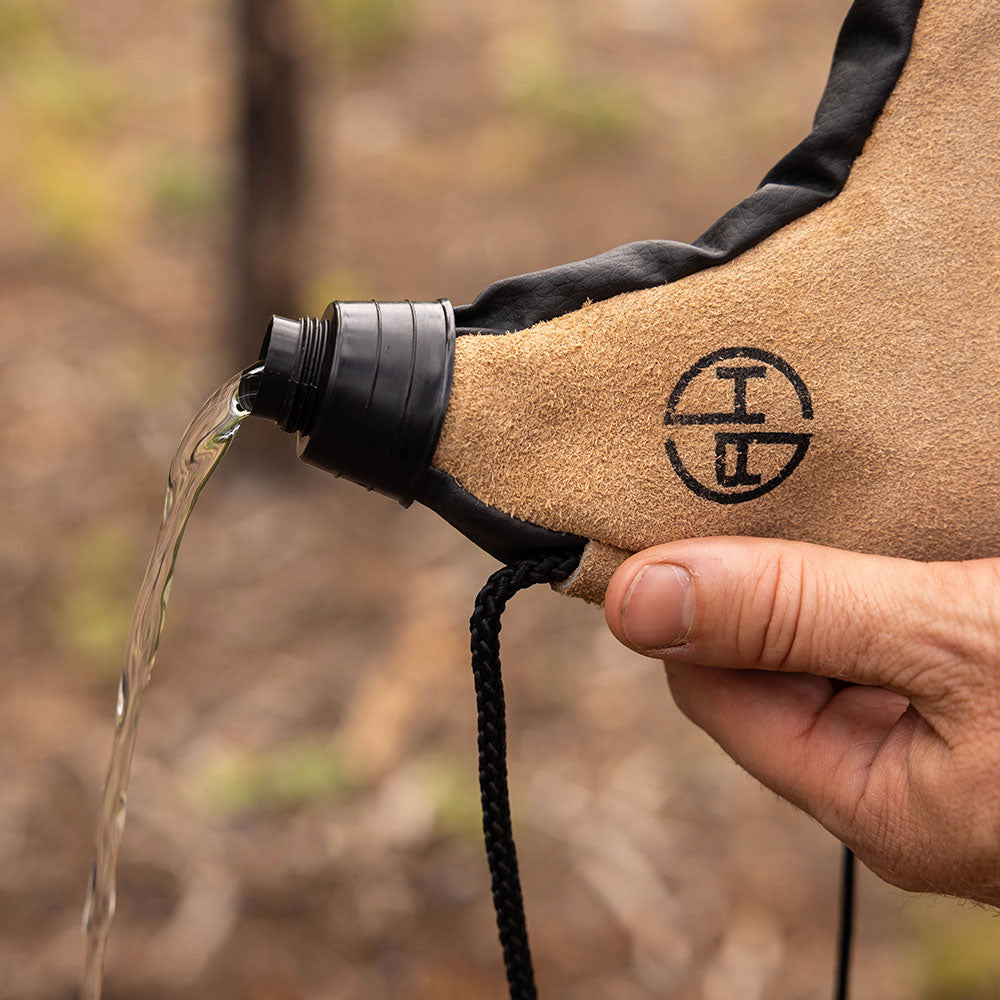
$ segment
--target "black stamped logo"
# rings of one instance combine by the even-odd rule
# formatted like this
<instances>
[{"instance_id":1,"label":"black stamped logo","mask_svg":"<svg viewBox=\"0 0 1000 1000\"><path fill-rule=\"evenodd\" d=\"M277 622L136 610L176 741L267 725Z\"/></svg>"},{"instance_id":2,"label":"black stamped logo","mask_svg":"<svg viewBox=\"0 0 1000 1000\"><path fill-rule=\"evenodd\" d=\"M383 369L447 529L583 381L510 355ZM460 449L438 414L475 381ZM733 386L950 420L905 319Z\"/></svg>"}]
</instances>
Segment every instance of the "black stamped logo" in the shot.
<instances>
[{"instance_id":1,"label":"black stamped logo","mask_svg":"<svg viewBox=\"0 0 1000 1000\"><path fill-rule=\"evenodd\" d=\"M750 347L722 348L700 359L681 376L669 397L664 424L677 429L666 443L667 456L682 482L698 496L722 504L741 503L765 495L786 480L804 458L813 435L802 430L803 422L813 419L812 399L804 381L786 361L770 352Z\"/></svg>"}]
</instances>

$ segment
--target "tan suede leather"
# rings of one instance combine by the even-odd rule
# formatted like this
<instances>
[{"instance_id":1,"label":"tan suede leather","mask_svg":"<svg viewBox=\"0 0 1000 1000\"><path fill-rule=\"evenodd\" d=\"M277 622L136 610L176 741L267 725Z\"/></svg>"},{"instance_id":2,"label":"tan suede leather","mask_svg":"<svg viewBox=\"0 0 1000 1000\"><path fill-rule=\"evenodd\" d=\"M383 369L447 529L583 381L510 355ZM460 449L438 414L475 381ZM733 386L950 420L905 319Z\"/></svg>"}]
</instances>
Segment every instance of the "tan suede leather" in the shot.
<instances>
[{"instance_id":1,"label":"tan suede leather","mask_svg":"<svg viewBox=\"0 0 1000 1000\"><path fill-rule=\"evenodd\" d=\"M856 550L926 559L958 559L1000 553L1000 23L998 0L925 0L908 62L840 196L728 263L666 286L633 292L509 335L459 337L451 403L434 462L485 503L518 518L592 539L580 569L564 592L600 602L611 573L627 553L680 537L728 534L800 539ZM734 494L753 492L755 475L765 486L801 451L797 465L767 493L734 502ZM672 423L664 423L673 392ZM734 357L708 358L727 348Z\"/></svg>"}]
</instances>

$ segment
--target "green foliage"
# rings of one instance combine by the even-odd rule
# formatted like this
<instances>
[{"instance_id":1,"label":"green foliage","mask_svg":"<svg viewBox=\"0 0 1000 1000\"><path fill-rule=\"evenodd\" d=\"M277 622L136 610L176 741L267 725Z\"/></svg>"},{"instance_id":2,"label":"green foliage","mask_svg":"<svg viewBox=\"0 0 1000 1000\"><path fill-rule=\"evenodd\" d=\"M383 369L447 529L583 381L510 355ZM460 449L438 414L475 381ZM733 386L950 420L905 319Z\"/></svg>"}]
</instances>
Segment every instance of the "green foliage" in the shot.
<instances>
[{"instance_id":1,"label":"green foliage","mask_svg":"<svg viewBox=\"0 0 1000 1000\"><path fill-rule=\"evenodd\" d=\"M500 88L513 107L541 119L545 124L588 144L605 145L616 143L634 134L639 123L639 98L631 89L619 82L579 72L568 66L563 43L556 33L537 29L533 31L520 31L501 39L498 45L496 65Z\"/></svg>"},{"instance_id":2,"label":"green foliage","mask_svg":"<svg viewBox=\"0 0 1000 1000\"><path fill-rule=\"evenodd\" d=\"M190 152L167 151L159 155L151 169L151 201L158 209L176 217L197 217L217 209L222 205L224 190L219 176L211 162Z\"/></svg>"},{"instance_id":3,"label":"green foliage","mask_svg":"<svg viewBox=\"0 0 1000 1000\"><path fill-rule=\"evenodd\" d=\"M123 95L117 90L114 80L103 70L72 54L57 44L54 38L46 42L41 41L22 47L15 71L9 73L5 81L5 97L24 116L46 124L50 128L61 129L83 137L99 136L114 123L115 114L123 105Z\"/></svg>"},{"instance_id":4,"label":"green foliage","mask_svg":"<svg viewBox=\"0 0 1000 1000\"><path fill-rule=\"evenodd\" d=\"M362 67L378 61L383 56L399 47L408 37L413 11L412 0L312 0L312 4L326 44L340 63L353 67Z\"/></svg>"},{"instance_id":5,"label":"green foliage","mask_svg":"<svg viewBox=\"0 0 1000 1000\"><path fill-rule=\"evenodd\" d=\"M596 143L613 142L634 132L637 122L634 100L627 90L617 84L556 73L550 73L531 80L517 95L517 106L540 117L579 138Z\"/></svg>"},{"instance_id":6,"label":"green foliage","mask_svg":"<svg viewBox=\"0 0 1000 1000\"><path fill-rule=\"evenodd\" d=\"M15 0L0 4L0 45L4 49L0 68L0 133L16 137L0 148L0 169L22 192L26 204L53 241L93 247L105 242L113 226L113 217L121 198L121 179L109 163L107 140L125 105L125 92L107 69L73 52L64 42L57 28L57 3Z\"/></svg>"},{"instance_id":7,"label":"green foliage","mask_svg":"<svg viewBox=\"0 0 1000 1000\"><path fill-rule=\"evenodd\" d=\"M923 986L921 994L927 1000L983 1000L997 996L1000 985L1000 953L997 948L997 937L1000 930L996 915L973 905L935 899L934 904L912 910L910 921L917 944L915 958L922 974Z\"/></svg>"},{"instance_id":8,"label":"green foliage","mask_svg":"<svg viewBox=\"0 0 1000 1000\"><path fill-rule=\"evenodd\" d=\"M320 315L327 305L335 299L349 301L366 300L377 296L377 286L369 277L356 270L344 268L324 272L310 278L307 283L303 300L305 312L311 315Z\"/></svg>"},{"instance_id":9,"label":"green foliage","mask_svg":"<svg viewBox=\"0 0 1000 1000\"><path fill-rule=\"evenodd\" d=\"M13 46L21 45L45 36L50 29L52 13L56 5L49 0L3 0L0 4L0 45L6 50Z\"/></svg>"},{"instance_id":10,"label":"green foliage","mask_svg":"<svg viewBox=\"0 0 1000 1000\"><path fill-rule=\"evenodd\" d=\"M73 655L86 659L100 676L114 676L120 671L129 629L136 582L136 552L130 538L109 524L100 524L87 529L77 541L68 563L64 578L67 585L56 606L55 627L59 636L69 647Z\"/></svg>"},{"instance_id":11,"label":"green foliage","mask_svg":"<svg viewBox=\"0 0 1000 1000\"><path fill-rule=\"evenodd\" d=\"M459 762L445 757L436 757L427 762L423 774L426 790L433 804L438 828L447 836L467 843L479 845L482 835L482 820L479 808L479 793L470 775L466 761Z\"/></svg>"},{"instance_id":12,"label":"green foliage","mask_svg":"<svg viewBox=\"0 0 1000 1000\"><path fill-rule=\"evenodd\" d=\"M356 780L341 755L326 742L309 737L290 741L264 751L226 756L213 761L196 781L199 797L209 811L225 815L290 808L321 802L338 801L349 795L356 786Z\"/></svg>"},{"instance_id":13,"label":"green foliage","mask_svg":"<svg viewBox=\"0 0 1000 1000\"><path fill-rule=\"evenodd\" d=\"M94 249L106 243L110 235L110 217L113 212L113 191L98 154L84 145L61 136L36 135L25 149L25 156L18 170L21 186L39 224L55 245Z\"/></svg>"}]
</instances>

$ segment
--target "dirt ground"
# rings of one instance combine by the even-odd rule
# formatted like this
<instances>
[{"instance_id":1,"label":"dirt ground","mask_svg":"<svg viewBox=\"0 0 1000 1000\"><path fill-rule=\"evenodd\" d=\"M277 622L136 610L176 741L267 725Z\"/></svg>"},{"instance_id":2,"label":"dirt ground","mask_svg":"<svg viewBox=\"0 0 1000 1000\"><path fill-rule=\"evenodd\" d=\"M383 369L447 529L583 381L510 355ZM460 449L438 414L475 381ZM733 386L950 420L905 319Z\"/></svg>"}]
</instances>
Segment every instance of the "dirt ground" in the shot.
<instances>
[{"instance_id":1,"label":"dirt ground","mask_svg":"<svg viewBox=\"0 0 1000 1000\"><path fill-rule=\"evenodd\" d=\"M296 463L293 441L264 426L246 428L209 486L188 531L135 761L106 982L108 1000L358 1000L502 997L503 982L477 814L474 694L468 665L467 622L475 593L495 564L427 511L400 507ZM80 917L131 605L159 514L167 462L186 422L211 389L247 361L227 341L234 56L226 3L6 0L0 6L0 444L0 998L58 1000L74 996L83 951ZM692 238L745 193L809 127L846 0L494 0L313 0L308 6L310 223L302 253L303 301L273 304L278 313L318 312L331 297L470 298L493 278L582 257L640 237ZM600 613L540 588L515 600L503 627L515 823L540 992L553 1000L805 1000L830 995L839 847L815 824L760 788L675 711L656 665L625 653L606 632ZM862 872L855 996L892 1000L1000 997L1000 929L989 913L898 893Z\"/></svg>"}]
</instances>

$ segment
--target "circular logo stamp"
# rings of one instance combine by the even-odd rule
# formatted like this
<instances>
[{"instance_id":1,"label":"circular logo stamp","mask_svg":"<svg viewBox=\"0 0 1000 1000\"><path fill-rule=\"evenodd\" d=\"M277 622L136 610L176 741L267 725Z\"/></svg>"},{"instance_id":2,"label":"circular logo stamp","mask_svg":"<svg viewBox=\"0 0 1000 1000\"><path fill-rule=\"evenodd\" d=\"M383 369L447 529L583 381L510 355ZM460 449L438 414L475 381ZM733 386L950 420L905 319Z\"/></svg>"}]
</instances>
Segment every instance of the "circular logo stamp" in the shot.
<instances>
[{"instance_id":1,"label":"circular logo stamp","mask_svg":"<svg viewBox=\"0 0 1000 1000\"><path fill-rule=\"evenodd\" d=\"M670 394L664 423L674 430L665 445L671 464L685 486L700 497L721 504L735 504L755 499L775 489L795 470L807 452L812 435L804 429L813 418L812 398L803 380L787 362L775 354L753 347L728 347L702 357L681 376Z\"/></svg>"}]
</instances>

